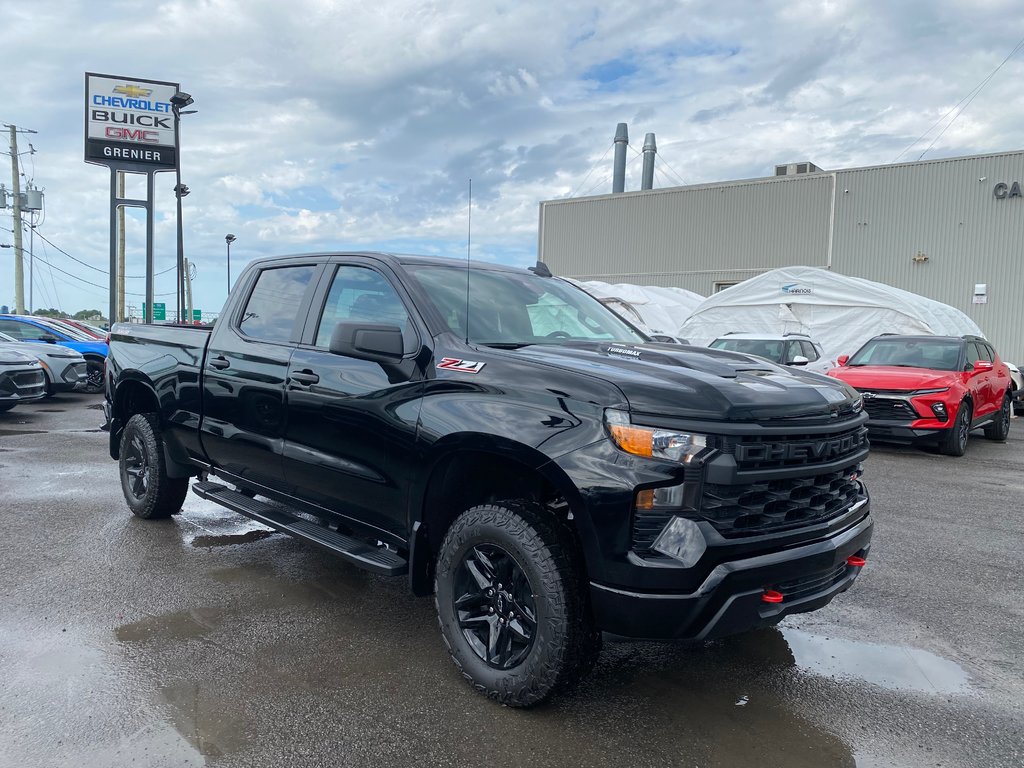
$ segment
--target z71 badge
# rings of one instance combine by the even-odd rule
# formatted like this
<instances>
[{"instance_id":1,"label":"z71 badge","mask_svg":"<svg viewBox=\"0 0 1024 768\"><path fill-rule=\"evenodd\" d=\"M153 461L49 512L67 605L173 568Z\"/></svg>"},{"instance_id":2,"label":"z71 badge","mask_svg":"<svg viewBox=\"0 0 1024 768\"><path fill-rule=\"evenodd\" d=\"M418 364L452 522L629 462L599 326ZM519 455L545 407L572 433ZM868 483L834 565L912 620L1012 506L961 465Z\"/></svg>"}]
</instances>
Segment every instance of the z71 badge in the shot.
<instances>
[{"instance_id":1,"label":"z71 badge","mask_svg":"<svg viewBox=\"0 0 1024 768\"><path fill-rule=\"evenodd\" d=\"M480 372L486 363L445 357L435 366L439 369L445 369L458 371L467 373L476 374Z\"/></svg>"}]
</instances>

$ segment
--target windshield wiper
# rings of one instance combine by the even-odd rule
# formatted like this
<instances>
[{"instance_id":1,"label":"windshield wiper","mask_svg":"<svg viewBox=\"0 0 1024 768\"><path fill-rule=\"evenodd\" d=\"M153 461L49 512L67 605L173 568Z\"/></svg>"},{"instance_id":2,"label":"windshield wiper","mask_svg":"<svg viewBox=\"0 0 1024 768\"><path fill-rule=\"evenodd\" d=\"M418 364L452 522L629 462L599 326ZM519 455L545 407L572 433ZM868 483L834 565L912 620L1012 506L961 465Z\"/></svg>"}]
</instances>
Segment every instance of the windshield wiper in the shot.
<instances>
[{"instance_id":1,"label":"windshield wiper","mask_svg":"<svg viewBox=\"0 0 1024 768\"><path fill-rule=\"evenodd\" d=\"M478 345L486 347L500 349L517 349L532 345L534 342L476 342Z\"/></svg>"}]
</instances>

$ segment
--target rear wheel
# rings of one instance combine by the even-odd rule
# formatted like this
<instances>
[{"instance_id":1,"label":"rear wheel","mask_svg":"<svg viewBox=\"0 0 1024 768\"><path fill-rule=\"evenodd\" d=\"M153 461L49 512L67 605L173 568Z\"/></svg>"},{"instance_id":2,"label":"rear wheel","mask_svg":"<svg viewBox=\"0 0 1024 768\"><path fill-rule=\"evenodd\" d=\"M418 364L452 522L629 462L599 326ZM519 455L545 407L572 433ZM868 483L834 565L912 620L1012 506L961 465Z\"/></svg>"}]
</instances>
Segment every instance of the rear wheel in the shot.
<instances>
[{"instance_id":1,"label":"rear wheel","mask_svg":"<svg viewBox=\"0 0 1024 768\"><path fill-rule=\"evenodd\" d=\"M570 534L560 529L543 506L527 501L508 501L474 507L460 515L451 525L440 548L435 583L435 600L442 634L454 662L472 687L511 707L528 707L542 702L553 693L576 683L594 665L600 636L594 629Z\"/></svg>"},{"instance_id":2,"label":"rear wheel","mask_svg":"<svg viewBox=\"0 0 1024 768\"><path fill-rule=\"evenodd\" d=\"M941 453L952 456L963 456L967 447L973 410L969 401L963 400L957 410L957 415L952 426L945 432L940 440L939 447Z\"/></svg>"},{"instance_id":3,"label":"rear wheel","mask_svg":"<svg viewBox=\"0 0 1024 768\"><path fill-rule=\"evenodd\" d=\"M1004 397L1002 404L998 413L996 414L995 421L984 429L984 434L987 439L1001 442L1006 440L1009 432L1012 405L1011 396L1008 392Z\"/></svg>"},{"instance_id":4,"label":"rear wheel","mask_svg":"<svg viewBox=\"0 0 1024 768\"><path fill-rule=\"evenodd\" d=\"M135 414L128 422L123 431L120 446L119 470L123 493L129 507L136 516L146 519L166 518L179 512L188 490L189 478L171 478L167 476L162 437L159 429L157 417L153 414Z\"/></svg>"}]
</instances>

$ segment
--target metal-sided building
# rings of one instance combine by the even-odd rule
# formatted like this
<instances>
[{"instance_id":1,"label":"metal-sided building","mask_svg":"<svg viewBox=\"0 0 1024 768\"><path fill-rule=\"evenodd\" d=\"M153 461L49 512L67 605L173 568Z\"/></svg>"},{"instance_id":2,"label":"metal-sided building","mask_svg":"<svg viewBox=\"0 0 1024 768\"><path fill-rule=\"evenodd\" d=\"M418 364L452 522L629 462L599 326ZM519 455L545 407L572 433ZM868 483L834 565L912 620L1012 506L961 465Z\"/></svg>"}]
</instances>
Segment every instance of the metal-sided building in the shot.
<instances>
[{"instance_id":1,"label":"metal-sided building","mask_svg":"<svg viewBox=\"0 0 1024 768\"><path fill-rule=\"evenodd\" d=\"M826 172L809 163L777 167L774 177L547 201L540 203L539 256L556 274L585 280L681 287L706 295L773 268L798 265L824 267L848 275L886 283L951 305L971 316L1008 361L1024 362L1024 195L1024 151L1019 151Z\"/></svg>"}]
</instances>

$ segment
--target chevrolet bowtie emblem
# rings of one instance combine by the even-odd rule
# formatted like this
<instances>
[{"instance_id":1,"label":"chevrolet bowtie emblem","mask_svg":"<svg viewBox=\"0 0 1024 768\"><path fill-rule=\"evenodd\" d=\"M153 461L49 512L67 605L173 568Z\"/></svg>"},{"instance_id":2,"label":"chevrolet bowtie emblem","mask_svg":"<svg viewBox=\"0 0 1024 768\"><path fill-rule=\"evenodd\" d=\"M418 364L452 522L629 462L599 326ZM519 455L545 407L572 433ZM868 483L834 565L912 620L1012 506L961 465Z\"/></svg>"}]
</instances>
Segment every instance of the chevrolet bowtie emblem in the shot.
<instances>
[{"instance_id":1,"label":"chevrolet bowtie emblem","mask_svg":"<svg viewBox=\"0 0 1024 768\"><path fill-rule=\"evenodd\" d=\"M118 86L113 89L113 93L122 94L131 98L138 98L148 96L152 93L151 89L142 88L135 85L126 85L122 86Z\"/></svg>"}]
</instances>

